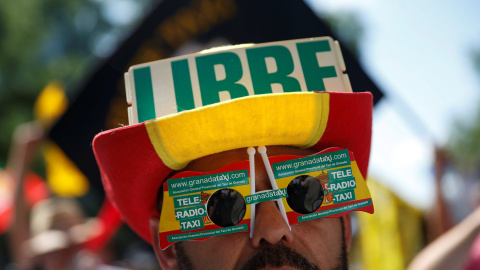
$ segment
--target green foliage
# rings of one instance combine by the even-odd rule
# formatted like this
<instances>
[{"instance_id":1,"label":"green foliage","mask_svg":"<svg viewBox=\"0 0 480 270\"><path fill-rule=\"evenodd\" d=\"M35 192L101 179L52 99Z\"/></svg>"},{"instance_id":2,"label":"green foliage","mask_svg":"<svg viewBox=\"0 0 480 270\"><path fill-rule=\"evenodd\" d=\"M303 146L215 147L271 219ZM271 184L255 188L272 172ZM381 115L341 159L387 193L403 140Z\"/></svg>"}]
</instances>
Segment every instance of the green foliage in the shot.
<instances>
[{"instance_id":1,"label":"green foliage","mask_svg":"<svg viewBox=\"0 0 480 270\"><path fill-rule=\"evenodd\" d=\"M347 12L341 12L343 13L326 14L322 16L323 18L328 24L333 31L337 34L339 38L342 42L341 46L346 46L353 54L358 56L360 52L360 44L364 31L363 26L359 17L357 13Z\"/></svg>"},{"instance_id":2,"label":"green foliage","mask_svg":"<svg viewBox=\"0 0 480 270\"><path fill-rule=\"evenodd\" d=\"M33 116L33 105L38 94L49 81L56 79L62 81L69 91L78 82L85 72L85 68L92 58L85 40L87 33L81 34L76 24L76 16L82 9L95 7L93 2L78 0L67 1L53 0L7 0L0 2L0 51L0 128L0 162L5 162L11 135L14 128L19 124L32 120Z\"/></svg>"},{"instance_id":3,"label":"green foliage","mask_svg":"<svg viewBox=\"0 0 480 270\"><path fill-rule=\"evenodd\" d=\"M447 145L447 149L457 168L464 173L478 173L480 162L480 110L479 108L472 118L474 120L470 122L462 121L458 121L455 125L450 139Z\"/></svg>"},{"instance_id":4,"label":"green foliage","mask_svg":"<svg viewBox=\"0 0 480 270\"><path fill-rule=\"evenodd\" d=\"M121 39L126 36L140 18L142 8L136 9L137 13L127 9L128 17L132 18L132 13L138 16L125 23L125 18L121 23L113 21L106 15L108 7L111 15L111 6L128 2L132 6L145 8L152 1L148 0L135 1L131 0L114 1L100 0L71 0L67 1L57 0L6 0L0 2L0 131L0 163L5 163L13 130L17 125L33 120L33 104L41 90L52 80L60 81L64 86L67 96L72 96L82 80L98 61L110 54ZM110 40L107 44L101 40ZM116 16L122 19L126 16Z\"/></svg>"},{"instance_id":5,"label":"green foliage","mask_svg":"<svg viewBox=\"0 0 480 270\"><path fill-rule=\"evenodd\" d=\"M46 85L52 81L58 81L62 83L67 95L72 98L88 72L93 71L96 64L111 53L121 39L125 37L141 18L142 12L153 0L0 0L0 162L1 168L6 164L11 138L13 131L18 125L32 120L34 103L38 95ZM120 13L111 7L117 8L119 2L140 8L136 10L123 8L127 16L117 15L121 20L117 22L108 17L105 13ZM8 261L8 249L4 249L6 245L3 234L0 238L0 270ZM33 171L40 175L44 175L44 164L39 153L32 167ZM104 37L109 37L110 43L101 42ZM125 17L133 18L125 21ZM133 12L137 15L132 17Z\"/></svg>"},{"instance_id":6,"label":"green foliage","mask_svg":"<svg viewBox=\"0 0 480 270\"><path fill-rule=\"evenodd\" d=\"M480 106L477 106L476 112L472 112L472 116L467 119L457 120L452 130L452 132L447 143L447 149L450 156L458 169L463 173L476 175L480 175ZM480 78L480 50L472 54L473 63Z\"/></svg>"}]
</instances>

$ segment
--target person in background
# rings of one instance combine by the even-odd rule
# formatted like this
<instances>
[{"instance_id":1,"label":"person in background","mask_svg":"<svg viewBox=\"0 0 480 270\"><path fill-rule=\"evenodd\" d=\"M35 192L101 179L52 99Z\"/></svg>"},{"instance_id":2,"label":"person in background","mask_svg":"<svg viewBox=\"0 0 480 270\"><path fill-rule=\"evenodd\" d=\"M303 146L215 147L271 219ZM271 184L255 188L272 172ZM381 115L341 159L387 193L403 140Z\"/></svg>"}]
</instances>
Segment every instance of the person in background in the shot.
<instances>
[{"instance_id":1,"label":"person in background","mask_svg":"<svg viewBox=\"0 0 480 270\"><path fill-rule=\"evenodd\" d=\"M26 176L39 144L43 138L43 129L35 122L23 124L16 128L12 140L12 145L7 165L4 172L3 177L8 177L15 185L14 191L13 214L12 223L8 232L10 251L13 262L12 267L19 270L54 269L122 269L103 264L106 258L84 248L84 244L100 235L103 231L102 224L97 218L87 218L78 202L73 198L65 198L48 196L36 203L30 209L24 194L24 188Z\"/></svg>"}]
</instances>

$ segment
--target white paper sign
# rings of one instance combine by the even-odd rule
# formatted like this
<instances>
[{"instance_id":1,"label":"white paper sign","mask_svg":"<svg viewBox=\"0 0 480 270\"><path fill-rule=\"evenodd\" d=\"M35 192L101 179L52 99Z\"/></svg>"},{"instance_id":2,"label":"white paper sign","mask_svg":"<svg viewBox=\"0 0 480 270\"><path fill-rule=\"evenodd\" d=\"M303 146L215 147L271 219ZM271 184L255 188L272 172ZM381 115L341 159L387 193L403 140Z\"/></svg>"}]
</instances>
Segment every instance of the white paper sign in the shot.
<instances>
[{"instance_id":1,"label":"white paper sign","mask_svg":"<svg viewBox=\"0 0 480 270\"><path fill-rule=\"evenodd\" d=\"M129 110L129 123L133 124L226 100L252 95L287 92L314 91L352 92L345 66L338 42L329 37L320 37L250 45L242 45L223 47L192 54L132 66L125 75L127 102L131 103Z\"/></svg>"}]
</instances>

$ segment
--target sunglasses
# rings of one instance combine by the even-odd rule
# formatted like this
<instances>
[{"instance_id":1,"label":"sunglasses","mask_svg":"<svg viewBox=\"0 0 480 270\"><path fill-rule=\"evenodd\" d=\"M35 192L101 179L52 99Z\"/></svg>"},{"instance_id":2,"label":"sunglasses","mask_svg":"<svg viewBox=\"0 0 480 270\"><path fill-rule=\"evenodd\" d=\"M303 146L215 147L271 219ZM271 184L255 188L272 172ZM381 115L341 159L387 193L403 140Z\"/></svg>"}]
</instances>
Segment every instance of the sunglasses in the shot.
<instances>
[{"instance_id":1,"label":"sunglasses","mask_svg":"<svg viewBox=\"0 0 480 270\"><path fill-rule=\"evenodd\" d=\"M262 158L272 189L256 192L255 187L255 166L254 157L256 150L252 147L247 149L249 160L233 163L211 172L200 172L186 171L178 173L163 183L163 201L159 227L160 246L163 250L175 242L189 240L204 240L215 236L240 232L249 232L252 238L255 223L255 205L267 201L275 201L286 223L289 227L297 223L323 217L335 218L353 211L362 211L373 214L374 210L371 196L364 179L359 170L353 154L346 149L330 148L309 156L284 155L268 157L264 145L257 149Z\"/></svg>"}]
</instances>

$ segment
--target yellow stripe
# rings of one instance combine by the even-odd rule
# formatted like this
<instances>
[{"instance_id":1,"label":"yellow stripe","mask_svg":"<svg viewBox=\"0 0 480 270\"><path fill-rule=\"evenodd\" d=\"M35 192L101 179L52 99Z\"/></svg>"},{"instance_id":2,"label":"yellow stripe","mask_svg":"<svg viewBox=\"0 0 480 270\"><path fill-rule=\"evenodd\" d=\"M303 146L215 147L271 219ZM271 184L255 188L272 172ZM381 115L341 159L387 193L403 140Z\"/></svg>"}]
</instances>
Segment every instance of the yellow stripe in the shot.
<instances>
[{"instance_id":1,"label":"yellow stripe","mask_svg":"<svg viewBox=\"0 0 480 270\"><path fill-rule=\"evenodd\" d=\"M197 158L224 151L251 146L266 145L290 145L300 147L309 147L313 145L320 139L324 132L328 121L329 103L329 93L321 93L303 92L301 93L287 93L245 97L184 112L150 121L145 123L150 139L158 155L167 166L175 170L179 170L186 166L189 162Z\"/></svg>"},{"instance_id":2,"label":"yellow stripe","mask_svg":"<svg viewBox=\"0 0 480 270\"><path fill-rule=\"evenodd\" d=\"M146 129L151 142L157 154L162 160L165 164L175 164L175 163L174 159L170 158L165 148L163 147L164 145L159 129L158 129L155 121L146 121L145 124ZM168 166L174 170L178 170L182 168L180 167L173 166L175 167Z\"/></svg>"},{"instance_id":3,"label":"yellow stripe","mask_svg":"<svg viewBox=\"0 0 480 270\"><path fill-rule=\"evenodd\" d=\"M329 116L329 108L330 98L329 100L330 95L328 94L321 94L323 95L318 95L321 100L321 106L317 106L317 114L319 118L317 121L319 123L315 132L312 133L311 139L309 139L309 143L308 143L303 147L307 148L311 147L317 143L323 135L326 128Z\"/></svg>"},{"instance_id":4,"label":"yellow stripe","mask_svg":"<svg viewBox=\"0 0 480 270\"><path fill-rule=\"evenodd\" d=\"M52 142L47 142L44 147L44 151L43 152L46 164L46 176L51 190L55 195L79 197L84 196L88 191L90 187L88 179L82 172L66 155L59 146Z\"/></svg>"}]
</instances>

